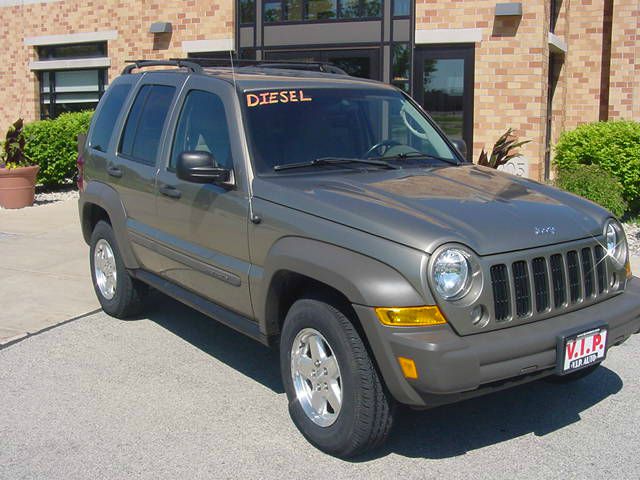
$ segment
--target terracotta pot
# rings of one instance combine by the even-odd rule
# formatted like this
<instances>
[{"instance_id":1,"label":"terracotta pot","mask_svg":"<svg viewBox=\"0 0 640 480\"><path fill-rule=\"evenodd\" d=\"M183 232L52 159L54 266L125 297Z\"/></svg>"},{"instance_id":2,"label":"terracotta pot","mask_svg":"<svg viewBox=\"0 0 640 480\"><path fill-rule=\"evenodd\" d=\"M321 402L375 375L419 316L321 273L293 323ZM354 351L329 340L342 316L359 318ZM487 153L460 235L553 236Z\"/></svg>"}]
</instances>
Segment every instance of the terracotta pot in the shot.
<instances>
[{"instance_id":1,"label":"terracotta pot","mask_svg":"<svg viewBox=\"0 0 640 480\"><path fill-rule=\"evenodd\" d=\"M39 166L29 166L9 169L7 168L0 168L0 206L9 209L15 209L33 205L35 192L35 185L36 177L39 171Z\"/></svg>"}]
</instances>

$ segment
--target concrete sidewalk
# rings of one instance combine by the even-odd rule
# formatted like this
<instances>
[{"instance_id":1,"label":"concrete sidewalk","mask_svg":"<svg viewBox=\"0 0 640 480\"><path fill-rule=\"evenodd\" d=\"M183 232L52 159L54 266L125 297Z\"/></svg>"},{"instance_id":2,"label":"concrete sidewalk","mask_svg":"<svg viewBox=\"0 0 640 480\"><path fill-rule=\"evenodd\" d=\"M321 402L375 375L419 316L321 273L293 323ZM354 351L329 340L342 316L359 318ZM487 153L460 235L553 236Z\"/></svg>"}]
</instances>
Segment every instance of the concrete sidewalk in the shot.
<instances>
[{"instance_id":1,"label":"concrete sidewalk","mask_svg":"<svg viewBox=\"0 0 640 480\"><path fill-rule=\"evenodd\" d=\"M88 262L88 247L82 238L77 211L77 200L73 199L56 203L18 210L0 210L0 345L65 321L69 319L98 309L99 305L92 287Z\"/></svg>"}]
</instances>

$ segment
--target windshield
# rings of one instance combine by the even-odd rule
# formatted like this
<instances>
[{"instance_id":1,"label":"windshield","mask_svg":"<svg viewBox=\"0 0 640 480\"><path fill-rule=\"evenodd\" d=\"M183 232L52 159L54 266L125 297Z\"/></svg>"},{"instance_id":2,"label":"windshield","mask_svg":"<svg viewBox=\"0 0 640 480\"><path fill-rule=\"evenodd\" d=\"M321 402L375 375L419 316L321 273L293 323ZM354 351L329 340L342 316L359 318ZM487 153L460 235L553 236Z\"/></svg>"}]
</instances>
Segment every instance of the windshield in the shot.
<instances>
[{"instance_id":1,"label":"windshield","mask_svg":"<svg viewBox=\"0 0 640 480\"><path fill-rule=\"evenodd\" d=\"M271 173L285 165L312 162L318 159L336 158L343 159L380 159L404 161L415 160L424 155L423 161L457 163L457 157L423 114L417 109L399 92L391 90L318 88L314 89L298 89L253 91L244 93L244 103L255 168L259 174Z\"/></svg>"}]
</instances>

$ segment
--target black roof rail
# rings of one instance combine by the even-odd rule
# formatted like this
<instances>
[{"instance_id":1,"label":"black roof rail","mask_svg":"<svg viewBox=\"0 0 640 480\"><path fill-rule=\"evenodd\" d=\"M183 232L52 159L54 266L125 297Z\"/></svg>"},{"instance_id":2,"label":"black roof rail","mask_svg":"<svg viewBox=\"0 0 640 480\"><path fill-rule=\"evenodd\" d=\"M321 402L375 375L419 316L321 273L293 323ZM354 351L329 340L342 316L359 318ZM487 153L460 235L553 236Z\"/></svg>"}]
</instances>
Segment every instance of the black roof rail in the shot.
<instances>
[{"instance_id":1,"label":"black roof rail","mask_svg":"<svg viewBox=\"0 0 640 480\"><path fill-rule=\"evenodd\" d=\"M232 59L230 58L202 58L190 57L187 59L173 58L172 61L182 61L193 62L205 67L237 67L253 66L259 68L289 69L298 70L314 71L344 75L349 75L344 70L328 62L310 62L298 61L276 60L271 61L267 60Z\"/></svg>"},{"instance_id":2,"label":"black roof rail","mask_svg":"<svg viewBox=\"0 0 640 480\"><path fill-rule=\"evenodd\" d=\"M128 60L124 63L130 63L122 70L122 75L129 74L136 69L153 66L175 66L181 68L186 68L195 73L202 73L202 67L199 63L191 61L187 59L173 59L169 60Z\"/></svg>"}]
</instances>

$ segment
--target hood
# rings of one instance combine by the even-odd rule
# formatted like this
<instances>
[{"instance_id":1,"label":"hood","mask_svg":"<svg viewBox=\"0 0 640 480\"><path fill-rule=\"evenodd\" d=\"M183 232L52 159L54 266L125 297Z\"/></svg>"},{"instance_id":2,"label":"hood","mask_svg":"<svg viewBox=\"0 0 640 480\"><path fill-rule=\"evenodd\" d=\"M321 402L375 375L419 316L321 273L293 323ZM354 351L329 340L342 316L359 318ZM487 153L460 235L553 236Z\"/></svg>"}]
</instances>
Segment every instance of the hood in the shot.
<instances>
[{"instance_id":1,"label":"hood","mask_svg":"<svg viewBox=\"0 0 640 480\"><path fill-rule=\"evenodd\" d=\"M354 228L430 253L444 243L455 242L465 244L481 256L542 246L601 235L604 221L611 215L599 206L573 195L533 181L475 165L426 169L382 170L348 173L286 175L256 178L254 182L254 196L283 205Z\"/></svg>"}]
</instances>

